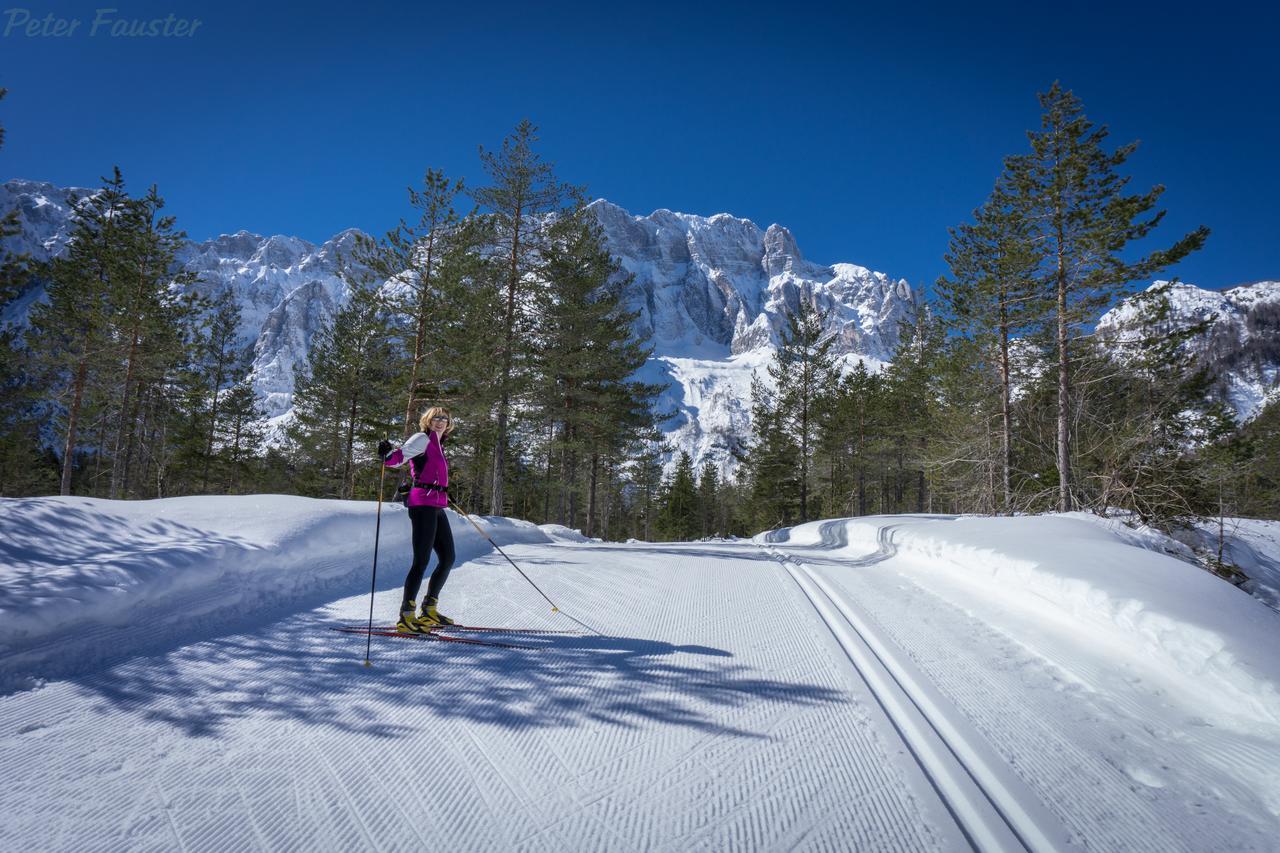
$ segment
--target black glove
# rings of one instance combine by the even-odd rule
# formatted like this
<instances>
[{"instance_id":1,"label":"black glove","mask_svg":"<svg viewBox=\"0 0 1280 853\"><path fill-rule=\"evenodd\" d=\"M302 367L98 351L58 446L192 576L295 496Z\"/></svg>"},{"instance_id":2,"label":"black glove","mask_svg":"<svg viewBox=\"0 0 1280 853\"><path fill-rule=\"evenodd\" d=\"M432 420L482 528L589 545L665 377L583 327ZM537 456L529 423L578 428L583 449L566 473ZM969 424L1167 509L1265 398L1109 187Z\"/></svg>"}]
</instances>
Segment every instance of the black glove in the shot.
<instances>
[{"instance_id":1,"label":"black glove","mask_svg":"<svg viewBox=\"0 0 1280 853\"><path fill-rule=\"evenodd\" d=\"M393 444L388 440L384 439L378 444L378 455L384 460L393 452Z\"/></svg>"}]
</instances>

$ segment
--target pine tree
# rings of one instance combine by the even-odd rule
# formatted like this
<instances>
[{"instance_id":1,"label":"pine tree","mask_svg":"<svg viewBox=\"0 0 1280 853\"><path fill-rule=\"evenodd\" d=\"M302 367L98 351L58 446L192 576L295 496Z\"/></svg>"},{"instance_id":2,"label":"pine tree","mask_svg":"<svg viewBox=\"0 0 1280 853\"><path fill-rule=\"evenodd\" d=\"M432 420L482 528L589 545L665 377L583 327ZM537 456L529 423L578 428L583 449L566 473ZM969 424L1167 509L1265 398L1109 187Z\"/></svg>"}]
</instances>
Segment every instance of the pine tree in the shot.
<instances>
[{"instance_id":1,"label":"pine tree","mask_svg":"<svg viewBox=\"0 0 1280 853\"><path fill-rule=\"evenodd\" d=\"M509 439L509 421L513 400L524 385L528 356L531 290L543 285L538 270L546 243L543 221L546 215L559 213L567 200L574 200L575 191L555 178L552 164L544 162L533 150L537 128L527 120L522 120L497 153L480 150L481 161L491 185L472 191L472 197L487 213L485 219L494 253L503 260L502 287L505 299L497 332L501 343L490 512L501 515L504 505L504 485Z\"/></svg>"},{"instance_id":2,"label":"pine tree","mask_svg":"<svg viewBox=\"0 0 1280 853\"><path fill-rule=\"evenodd\" d=\"M41 453L40 421L36 408L45 390L30 377L30 351L24 347L20 329L15 324L0 328L0 350L7 354L0 362L0 496L15 496L40 493L56 487L56 479L45 454ZM0 314L27 290L32 281L31 258L13 254L6 248L0 260ZM6 243L8 238L22 232L16 208L0 218L0 243ZM4 139L4 128L0 125L0 147ZM0 101L8 91L0 87Z\"/></svg>"},{"instance_id":3,"label":"pine tree","mask_svg":"<svg viewBox=\"0 0 1280 853\"><path fill-rule=\"evenodd\" d=\"M111 454L110 497L117 498L127 491L140 428L138 402L140 392L148 383L165 382L174 366L184 362L186 353L181 335L174 332L191 324L196 307L192 301L179 296L180 286L189 283L190 278L171 274L176 255L186 235L175 227L174 217L159 215L165 204L153 184L145 195L126 206L122 229L116 234L123 244L126 262L112 283L110 322L122 351L117 357L124 375L115 414L116 427Z\"/></svg>"},{"instance_id":4,"label":"pine tree","mask_svg":"<svg viewBox=\"0 0 1280 853\"><path fill-rule=\"evenodd\" d=\"M748 486L748 503L751 509L750 523L754 528L766 527L770 529L790 523L798 513L799 495L800 449L794 438L794 433L782 412L779 399L753 371L751 387L751 419L753 435L746 453L743 467Z\"/></svg>"},{"instance_id":5,"label":"pine tree","mask_svg":"<svg viewBox=\"0 0 1280 853\"><path fill-rule=\"evenodd\" d=\"M301 483L327 496L350 499L355 493L355 462L357 449L373 445L387 434L393 423L386 417L396 374L396 359L387 330L388 319L375 290L353 285L348 303L313 340L306 373L297 380L294 401L294 422L287 432L296 449L295 457L303 460Z\"/></svg>"},{"instance_id":6,"label":"pine tree","mask_svg":"<svg viewBox=\"0 0 1280 853\"><path fill-rule=\"evenodd\" d=\"M944 330L925 306L916 311L904 329L886 376L886 396L890 421L886 433L892 445L893 473L893 508L898 511L907 507L905 494L915 488L914 512L925 513L928 503L927 479L931 460L929 442L936 430L937 384L939 359L942 349Z\"/></svg>"},{"instance_id":7,"label":"pine tree","mask_svg":"<svg viewBox=\"0 0 1280 853\"><path fill-rule=\"evenodd\" d=\"M952 355L966 353L974 359L977 375L968 378L982 380L981 371L990 364L998 378L999 498L997 504L999 511L1009 512L1013 502L1012 487L1013 453L1011 341L1041 327L1050 309L1035 279L1036 252L1031 218L1019 207L1012 176L1024 167L1020 158L1009 158L990 198L974 214L974 222L950 229L951 239L945 259L952 271L952 278L941 277L935 286L943 318L952 331L972 343L972 347L953 346ZM972 414L981 421L982 433L988 433L986 406L974 400L978 408ZM971 387L957 387L962 394ZM968 451L977 449L969 442Z\"/></svg>"},{"instance_id":8,"label":"pine tree","mask_svg":"<svg viewBox=\"0 0 1280 853\"><path fill-rule=\"evenodd\" d=\"M720 488L719 477L716 466L708 459L703 464L699 472L697 485L700 529L701 536L705 537L724 534L724 529L720 524L717 510L720 502Z\"/></svg>"},{"instance_id":9,"label":"pine tree","mask_svg":"<svg viewBox=\"0 0 1280 853\"><path fill-rule=\"evenodd\" d=\"M126 274L127 257L120 233L125 226L129 200L119 168L97 193L85 199L71 199L78 213L65 253L46 264L40 274L46 282L46 301L34 305L30 313L26 344L34 359L37 378L65 413L59 494L71 494L86 394L105 367L112 336L112 290Z\"/></svg>"},{"instance_id":10,"label":"pine tree","mask_svg":"<svg viewBox=\"0 0 1280 853\"><path fill-rule=\"evenodd\" d=\"M692 461L687 451L682 450L671 478L664 486L659 521L660 536L669 541L689 541L696 537L700 528L697 491L695 483Z\"/></svg>"},{"instance_id":11,"label":"pine tree","mask_svg":"<svg viewBox=\"0 0 1280 853\"><path fill-rule=\"evenodd\" d=\"M663 468L662 459L665 454L670 453L673 449L655 430L637 441L631 450L628 468L629 479L637 491L639 512L633 535L645 541L652 541L658 534L658 523L660 492L662 485Z\"/></svg>"},{"instance_id":12,"label":"pine tree","mask_svg":"<svg viewBox=\"0 0 1280 853\"><path fill-rule=\"evenodd\" d=\"M227 412L218 410L228 386L235 387L249 370L246 355L238 346L240 311L230 290L226 290L214 297L210 312L208 330L198 344L199 362L208 381L207 396L209 407L200 486L202 492L207 491L210 478L210 468L215 456L215 442L222 426L219 414L226 418Z\"/></svg>"},{"instance_id":13,"label":"pine tree","mask_svg":"<svg viewBox=\"0 0 1280 853\"><path fill-rule=\"evenodd\" d=\"M261 425L265 414L258 405L252 384L246 377L221 394L222 417L216 423L214 454L223 472L222 488L225 493L239 493L252 475L253 463L257 458L265 437L265 431Z\"/></svg>"},{"instance_id":14,"label":"pine tree","mask_svg":"<svg viewBox=\"0 0 1280 853\"><path fill-rule=\"evenodd\" d=\"M770 414L773 420L791 430L797 439L799 472L798 480L800 521L807 521L809 517L809 490L810 470L819 424L818 412L823 398L831 393L836 377L833 357L830 352L835 339L823 333L823 316L814 310L802 295L795 310L788 313L788 325L768 371L778 390L778 407Z\"/></svg>"},{"instance_id":15,"label":"pine tree","mask_svg":"<svg viewBox=\"0 0 1280 853\"><path fill-rule=\"evenodd\" d=\"M411 331L407 342L410 359L403 435L407 436L417 430L417 410L425 399L439 399L440 370L433 381L425 376L425 369L433 360L428 336L432 327L446 324L466 307L449 298L440 280L440 266L453 248L465 249L464 223L455 208L456 198L465 191L463 180L452 181L442 171L429 169L424 174L422 191L408 188L410 206L419 213L413 226L403 220L378 243L362 235L357 245L355 262L381 280L394 282L385 297L389 308L402 314L407 320L406 329Z\"/></svg>"},{"instance_id":16,"label":"pine tree","mask_svg":"<svg viewBox=\"0 0 1280 853\"><path fill-rule=\"evenodd\" d=\"M602 230L590 213L581 206L550 224L541 273L550 286L539 294L536 373L543 421L550 422L553 440L548 443L546 468L549 474L555 454L561 458L561 523L575 523L579 461L587 462L585 531L593 536L599 505L598 488L603 468L619 458L625 448L653 428L652 401L662 388L630 379L652 352L632 331L638 313L625 311L620 298L629 279L605 248Z\"/></svg>"},{"instance_id":17,"label":"pine tree","mask_svg":"<svg viewBox=\"0 0 1280 853\"><path fill-rule=\"evenodd\" d=\"M1102 336L1108 347L1100 353L1110 371L1108 381L1085 390L1082 429L1093 432L1083 467L1101 484L1096 502L1101 512L1114 505L1135 512L1144 523L1168 529L1211 511L1218 495L1205 494L1204 467L1197 464L1196 450L1221 441L1235 425L1224 403L1210 399L1212 377L1205 363L1189 356L1191 342L1202 339L1213 321L1209 318L1189 323L1175 321L1169 295L1170 282L1152 287L1130 300L1135 319L1120 333L1109 332Z\"/></svg>"},{"instance_id":18,"label":"pine tree","mask_svg":"<svg viewBox=\"0 0 1280 853\"><path fill-rule=\"evenodd\" d=\"M1165 214L1154 210L1165 188L1158 185L1142 195L1124 194L1129 179L1118 172L1137 148L1134 142L1108 153L1103 147L1109 132L1086 119L1079 99L1056 83L1039 98L1043 111L1040 132L1028 132L1031 154L1010 160L1009 188L1015 209L1030 223L1028 239L1035 247L1036 276L1055 303L1057 390L1056 462L1058 471L1058 510L1067 512L1074 507L1071 470L1072 363L1071 346L1082 325L1095 319L1098 311L1133 281L1147 279L1201 247L1209 232L1203 226L1184 236L1167 249L1154 251L1136 262L1124 259L1126 246L1151 234Z\"/></svg>"}]
</instances>

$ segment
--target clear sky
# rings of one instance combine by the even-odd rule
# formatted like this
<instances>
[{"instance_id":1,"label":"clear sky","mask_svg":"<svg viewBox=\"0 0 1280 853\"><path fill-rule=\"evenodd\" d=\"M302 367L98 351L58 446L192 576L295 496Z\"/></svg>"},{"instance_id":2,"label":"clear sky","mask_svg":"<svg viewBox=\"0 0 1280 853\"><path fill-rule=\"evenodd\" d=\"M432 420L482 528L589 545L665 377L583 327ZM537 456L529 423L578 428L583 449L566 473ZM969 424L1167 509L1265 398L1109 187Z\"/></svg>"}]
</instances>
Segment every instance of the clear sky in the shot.
<instances>
[{"instance_id":1,"label":"clear sky","mask_svg":"<svg viewBox=\"0 0 1280 853\"><path fill-rule=\"evenodd\" d=\"M118 1L106 21L173 17L200 22L191 36L125 37L91 29L105 3L12 1L0 12L0 175L92 187L116 163L136 192L155 182L182 226L196 240L241 229L322 240L351 225L380 234L407 213L405 190L428 167L482 181L476 146L496 147L522 117L541 127L541 151L563 177L638 214L660 208L710 215L722 211L793 230L803 255L821 263L852 262L928 285L944 270L947 227L964 221L990 190L1003 156L1026 148L1025 131L1038 123L1036 95L1058 78L1083 99L1090 118L1110 126L1116 143L1137 139L1143 144L1130 162L1134 188L1166 185L1167 218L1150 245L1164 245L1203 222L1213 230L1206 248L1173 271L1185 281L1220 288L1280 276L1280 15L1268 4L791 3L212 3ZM39 35L80 20L69 36Z\"/></svg>"}]
</instances>

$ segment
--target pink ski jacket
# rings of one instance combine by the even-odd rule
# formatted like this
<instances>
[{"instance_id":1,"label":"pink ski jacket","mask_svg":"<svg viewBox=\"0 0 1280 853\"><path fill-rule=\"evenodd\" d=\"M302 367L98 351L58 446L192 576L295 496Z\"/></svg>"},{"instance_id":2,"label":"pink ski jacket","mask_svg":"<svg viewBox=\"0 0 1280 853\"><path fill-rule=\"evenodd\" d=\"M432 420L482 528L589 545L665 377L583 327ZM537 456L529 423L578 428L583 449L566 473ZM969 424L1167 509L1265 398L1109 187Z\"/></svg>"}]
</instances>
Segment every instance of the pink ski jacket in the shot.
<instances>
[{"instance_id":1,"label":"pink ski jacket","mask_svg":"<svg viewBox=\"0 0 1280 853\"><path fill-rule=\"evenodd\" d=\"M399 468L408 460L413 483L448 486L448 466L437 434L432 431L428 433L418 432L405 441L401 448L394 451L387 457L384 464L389 467ZM449 504L445 491L415 487L410 492L407 503L409 507L422 506L445 507Z\"/></svg>"}]
</instances>

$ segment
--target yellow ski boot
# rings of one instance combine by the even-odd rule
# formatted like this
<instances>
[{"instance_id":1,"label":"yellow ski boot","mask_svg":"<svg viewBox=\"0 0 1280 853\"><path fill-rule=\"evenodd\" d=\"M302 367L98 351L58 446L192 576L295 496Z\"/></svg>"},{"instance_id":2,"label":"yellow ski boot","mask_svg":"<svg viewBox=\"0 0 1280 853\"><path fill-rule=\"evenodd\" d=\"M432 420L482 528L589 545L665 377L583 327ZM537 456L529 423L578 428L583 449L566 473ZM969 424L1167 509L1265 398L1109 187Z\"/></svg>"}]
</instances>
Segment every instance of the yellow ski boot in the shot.
<instances>
[{"instance_id":1,"label":"yellow ski boot","mask_svg":"<svg viewBox=\"0 0 1280 853\"><path fill-rule=\"evenodd\" d=\"M425 633L429 631L429 627L424 625L415 616L416 607L411 604L407 604L402 607L399 619L395 627L398 633L410 634Z\"/></svg>"},{"instance_id":2,"label":"yellow ski boot","mask_svg":"<svg viewBox=\"0 0 1280 853\"><path fill-rule=\"evenodd\" d=\"M445 626L456 624L454 620L440 613L437 608L437 600L430 598L423 602L422 613L418 621L421 624L428 624L432 627Z\"/></svg>"}]
</instances>

